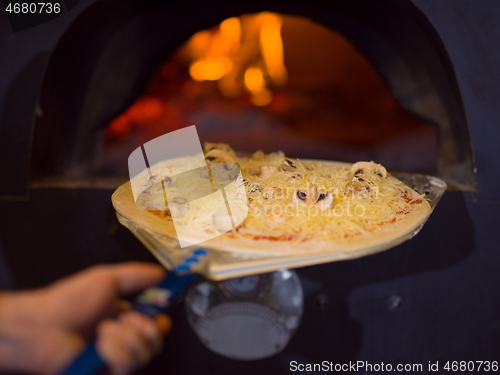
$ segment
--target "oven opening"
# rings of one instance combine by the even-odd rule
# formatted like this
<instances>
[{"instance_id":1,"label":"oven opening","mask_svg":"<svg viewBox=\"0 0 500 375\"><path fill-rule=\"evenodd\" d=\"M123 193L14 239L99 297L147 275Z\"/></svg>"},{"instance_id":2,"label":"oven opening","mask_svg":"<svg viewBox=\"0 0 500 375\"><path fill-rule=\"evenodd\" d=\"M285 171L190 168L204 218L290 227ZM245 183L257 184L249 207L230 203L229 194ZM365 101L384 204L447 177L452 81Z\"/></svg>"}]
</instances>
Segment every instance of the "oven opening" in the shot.
<instances>
[{"instance_id":1,"label":"oven opening","mask_svg":"<svg viewBox=\"0 0 500 375\"><path fill-rule=\"evenodd\" d=\"M436 129L402 108L368 59L341 34L308 18L269 12L229 17L214 27L196 32L161 64L141 96L130 106L105 126L102 150L94 171L98 175L127 175L127 159L131 152L142 144L163 134L191 125L196 125L201 141L229 143L236 151L253 152L259 149L269 152L281 150L291 157L347 161L374 160L392 170L436 174L438 149Z\"/></svg>"},{"instance_id":2,"label":"oven opening","mask_svg":"<svg viewBox=\"0 0 500 375\"><path fill-rule=\"evenodd\" d=\"M375 160L390 170L434 174L461 190L474 190L474 176L469 131L453 67L438 35L424 15L407 1L374 5L354 2L320 8L306 4L296 6L236 5L228 12L213 6L175 7L154 3L137 3L137 8L124 8L119 18L112 18L101 10L107 2L98 2L83 13L66 31L51 57L40 94L40 114L36 120L30 171L31 186L103 186L114 188L128 179L127 162L129 154L140 145L163 134L195 124L202 142L224 142L241 152L281 150L291 157L345 161Z\"/></svg>"}]
</instances>

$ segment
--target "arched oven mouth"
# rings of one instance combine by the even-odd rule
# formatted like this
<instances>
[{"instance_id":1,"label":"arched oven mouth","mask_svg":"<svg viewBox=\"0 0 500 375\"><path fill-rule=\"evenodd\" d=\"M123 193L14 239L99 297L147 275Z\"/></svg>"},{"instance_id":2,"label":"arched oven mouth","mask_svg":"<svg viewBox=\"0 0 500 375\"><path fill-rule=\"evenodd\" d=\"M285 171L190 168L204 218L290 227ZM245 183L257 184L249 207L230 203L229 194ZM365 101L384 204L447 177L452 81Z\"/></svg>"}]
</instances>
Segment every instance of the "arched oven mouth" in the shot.
<instances>
[{"instance_id":1,"label":"arched oven mouth","mask_svg":"<svg viewBox=\"0 0 500 375\"><path fill-rule=\"evenodd\" d=\"M51 58L43 84L39 105L42 115L37 117L31 162L31 186L117 186L126 176L127 151L154 137L183 126L197 125L202 141L221 141L230 143L234 148L249 152L263 147L267 152L281 149L291 156L348 161L375 160L387 165L389 169L436 174L453 187L469 191L475 188L468 128L453 69L438 35L421 12L408 1L380 3L376 6L357 1L326 6L317 4L251 3L234 4L224 9L206 5L170 6L150 1L130 6L118 5L113 19L103 11L111 2L104 0L95 3L80 15L63 36ZM287 85L273 87L275 101L262 106L256 105L249 94L230 99L219 93L215 81L194 82L188 73L189 64L179 58L179 52L195 33L205 30L217 31L221 22L230 18L247 17L262 12L280 16L286 67L288 58L289 72ZM136 124L129 133L116 136L117 122L128 114ZM146 121L156 111L170 116L157 119L158 129L135 126ZM344 71L336 76L327 70L329 63ZM305 70L300 66L311 61L307 73L311 79L301 79ZM143 118L130 114L134 109L145 112ZM343 75L347 76L336 84L328 83ZM390 114L386 106L391 99ZM375 94L366 93L375 87ZM355 65L367 65L356 70ZM379 86L369 85L378 80ZM343 116L344 121L334 121Z\"/></svg>"}]
</instances>

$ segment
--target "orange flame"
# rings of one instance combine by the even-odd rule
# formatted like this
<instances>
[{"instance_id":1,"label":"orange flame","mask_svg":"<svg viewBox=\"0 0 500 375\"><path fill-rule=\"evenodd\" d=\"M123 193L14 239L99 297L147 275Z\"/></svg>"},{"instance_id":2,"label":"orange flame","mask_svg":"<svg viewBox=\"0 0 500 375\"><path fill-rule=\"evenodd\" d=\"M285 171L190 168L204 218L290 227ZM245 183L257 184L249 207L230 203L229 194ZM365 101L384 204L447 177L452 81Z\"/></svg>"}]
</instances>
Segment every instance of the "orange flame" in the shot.
<instances>
[{"instance_id":1,"label":"orange flame","mask_svg":"<svg viewBox=\"0 0 500 375\"><path fill-rule=\"evenodd\" d=\"M189 50L193 60L189 67L190 76L196 81L217 81L221 93L228 98L234 98L241 94L244 89L249 93L253 104L260 106L267 105L273 97L269 85L280 86L287 82L287 73L284 63L283 45L281 35L282 18L278 15L268 12L263 12L256 15L248 15L240 17L232 17L223 21L215 31L201 31L193 35L188 42Z\"/></svg>"}]
</instances>

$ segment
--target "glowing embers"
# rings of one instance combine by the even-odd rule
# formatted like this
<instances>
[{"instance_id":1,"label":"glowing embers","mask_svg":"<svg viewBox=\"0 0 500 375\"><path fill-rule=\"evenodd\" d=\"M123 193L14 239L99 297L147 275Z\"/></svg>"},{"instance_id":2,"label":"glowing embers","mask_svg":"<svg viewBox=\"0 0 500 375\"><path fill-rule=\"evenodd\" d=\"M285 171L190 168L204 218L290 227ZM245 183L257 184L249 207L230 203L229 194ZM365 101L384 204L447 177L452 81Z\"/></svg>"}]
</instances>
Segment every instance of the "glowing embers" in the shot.
<instances>
[{"instance_id":1,"label":"glowing embers","mask_svg":"<svg viewBox=\"0 0 500 375\"><path fill-rule=\"evenodd\" d=\"M287 80L287 73L284 63L283 44L281 36L282 17L278 15L267 11L254 15L247 15L229 18L222 22L217 29L199 31L187 41L187 51L192 61L189 67L189 73L193 80L198 82L207 81L217 81L220 92L227 98L234 98L240 95L245 91L249 93L253 105L262 106L269 104L273 97L270 87L276 87L284 85Z\"/></svg>"}]
</instances>

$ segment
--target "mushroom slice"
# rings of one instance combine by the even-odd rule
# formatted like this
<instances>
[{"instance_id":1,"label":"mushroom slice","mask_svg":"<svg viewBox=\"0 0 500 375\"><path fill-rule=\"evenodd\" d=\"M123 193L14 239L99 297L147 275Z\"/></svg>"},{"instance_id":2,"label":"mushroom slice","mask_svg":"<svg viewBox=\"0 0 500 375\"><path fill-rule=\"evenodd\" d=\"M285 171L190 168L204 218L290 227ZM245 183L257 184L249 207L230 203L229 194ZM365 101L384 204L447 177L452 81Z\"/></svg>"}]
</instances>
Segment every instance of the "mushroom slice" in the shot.
<instances>
[{"instance_id":1,"label":"mushroom slice","mask_svg":"<svg viewBox=\"0 0 500 375\"><path fill-rule=\"evenodd\" d=\"M280 167L272 166L262 166L260 169L260 175L258 176L265 178L283 173L283 171Z\"/></svg>"},{"instance_id":2,"label":"mushroom slice","mask_svg":"<svg viewBox=\"0 0 500 375\"><path fill-rule=\"evenodd\" d=\"M275 192L275 188L273 187L267 187L263 192L266 198L271 198L273 197Z\"/></svg>"},{"instance_id":3,"label":"mushroom slice","mask_svg":"<svg viewBox=\"0 0 500 375\"><path fill-rule=\"evenodd\" d=\"M281 188L271 187L267 187L263 192L266 198L281 197L283 193L283 191Z\"/></svg>"},{"instance_id":4,"label":"mushroom slice","mask_svg":"<svg viewBox=\"0 0 500 375\"><path fill-rule=\"evenodd\" d=\"M298 172L299 170L298 165L297 167L297 162L292 159L287 158L283 161L282 166L282 170L286 172Z\"/></svg>"},{"instance_id":5,"label":"mushroom slice","mask_svg":"<svg viewBox=\"0 0 500 375\"><path fill-rule=\"evenodd\" d=\"M245 173L246 173L251 176L255 176L260 174L260 168L258 167L248 167L246 168L245 169Z\"/></svg>"},{"instance_id":6,"label":"mushroom slice","mask_svg":"<svg viewBox=\"0 0 500 375\"><path fill-rule=\"evenodd\" d=\"M236 160L230 155L224 151L216 149L213 149L205 154L205 158L208 162L213 163L225 163L236 164Z\"/></svg>"},{"instance_id":7,"label":"mushroom slice","mask_svg":"<svg viewBox=\"0 0 500 375\"><path fill-rule=\"evenodd\" d=\"M307 170L315 170L322 167L323 165L321 163L317 162L312 162L305 164L306 171Z\"/></svg>"},{"instance_id":8,"label":"mushroom slice","mask_svg":"<svg viewBox=\"0 0 500 375\"><path fill-rule=\"evenodd\" d=\"M375 194L375 189L372 189L375 187L375 183L364 179L359 177L353 177L353 179L346 185L345 192L346 195L352 194L357 194L358 198L367 198Z\"/></svg>"},{"instance_id":9,"label":"mushroom slice","mask_svg":"<svg viewBox=\"0 0 500 375\"><path fill-rule=\"evenodd\" d=\"M258 150L252 154L252 159L259 160L264 160L266 159L265 152L264 154L263 150Z\"/></svg>"},{"instance_id":10,"label":"mushroom slice","mask_svg":"<svg viewBox=\"0 0 500 375\"><path fill-rule=\"evenodd\" d=\"M212 175L212 178L216 178L218 180L234 180L237 176L240 171L235 159L224 151L215 149L208 152L205 156L206 161L210 164L210 171Z\"/></svg>"},{"instance_id":11,"label":"mushroom slice","mask_svg":"<svg viewBox=\"0 0 500 375\"><path fill-rule=\"evenodd\" d=\"M372 161L368 162L358 162L352 165L350 172L352 177L356 177L366 173L371 172L378 175L383 178L387 177L387 172L385 167Z\"/></svg>"},{"instance_id":12,"label":"mushroom slice","mask_svg":"<svg viewBox=\"0 0 500 375\"><path fill-rule=\"evenodd\" d=\"M219 143L205 142L204 147L204 153L206 154L212 150L220 150L232 156L236 155L234 151L228 144L224 143Z\"/></svg>"},{"instance_id":13,"label":"mushroom slice","mask_svg":"<svg viewBox=\"0 0 500 375\"><path fill-rule=\"evenodd\" d=\"M221 232L226 232L233 229L232 224L231 217L227 214L216 214L212 215L213 223L216 229Z\"/></svg>"},{"instance_id":14,"label":"mushroom slice","mask_svg":"<svg viewBox=\"0 0 500 375\"><path fill-rule=\"evenodd\" d=\"M187 199L183 197L182 197L177 196L173 198L173 201L177 204L182 205L186 203L187 201Z\"/></svg>"},{"instance_id":15,"label":"mushroom slice","mask_svg":"<svg viewBox=\"0 0 500 375\"><path fill-rule=\"evenodd\" d=\"M165 186L169 186L174 183L177 179L176 175L172 171L171 169L167 168L157 168L152 171L148 178L148 184L151 186L150 191L151 193L160 190L162 187L162 180Z\"/></svg>"},{"instance_id":16,"label":"mushroom slice","mask_svg":"<svg viewBox=\"0 0 500 375\"><path fill-rule=\"evenodd\" d=\"M297 190L293 197L293 202L310 206L314 206L322 211L330 208L334 200L334 198L332 194L328 192L322 193L318 192L317 186L311 183L307 192L301 190Z\"/></svg>"},{"instance_id":17,"label":"mushroom slice","mask_svg":"<svg viewBox=\"0 0 500 375\"><path fill-rule=\"evenodd\" d=\"M319 197L317 202L313 205L316 207L322 211L323 211L330 208L331 207L334 200L333 194L327 192L325 193L321 193Z\"/></svg>"},{"instance_id":18,"label":"mushroom slice","mask_svg":"<svg viewBox=\"0 0 500 375\"><path fill-rule=\"evenodd\" d=\"M307 196L307 193L300 190L297 190L296 193L294 193L292 202L300 204L305 204L305 200Z\"/></svg>"},{"instance_id":19,"label":"mushroom slice","mask_svg":"<svg viewBox=\"0 0 500 375\"><path fill-rule=\"evenodd\" d=\"M308 206L312 206L313 205L317 202L319 197L318 190L317 186L313 184L310 184L307 192L307 196L306 197L305 202Z\"/></svg>"}]
</instances>

